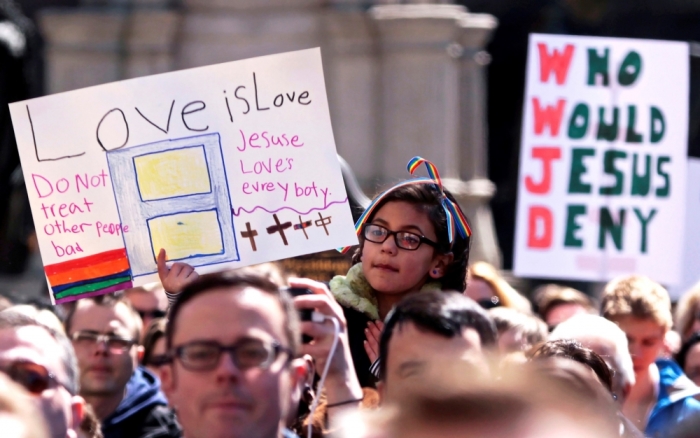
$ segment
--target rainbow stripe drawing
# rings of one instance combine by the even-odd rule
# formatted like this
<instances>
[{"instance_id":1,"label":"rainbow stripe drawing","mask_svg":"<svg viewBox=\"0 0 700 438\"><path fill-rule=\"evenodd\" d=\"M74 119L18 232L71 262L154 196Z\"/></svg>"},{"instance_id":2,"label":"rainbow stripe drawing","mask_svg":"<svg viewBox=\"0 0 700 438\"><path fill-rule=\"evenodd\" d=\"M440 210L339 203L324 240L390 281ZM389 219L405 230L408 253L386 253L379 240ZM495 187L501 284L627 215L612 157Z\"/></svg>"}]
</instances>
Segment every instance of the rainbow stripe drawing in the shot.
<instances>
[{"instance_id":1,"label":"rainbow stripe drawing","mask_svg":"<svg viewBox=\"0 0 700 438\"><path fill-rule=\"evenodd\" d=\"M56 303L63 303L91 296L100 295L132 287L132 279L130 267L125 248L104 252L81 258L45 266L45 271Z\"/></svg>"}]
</instances>

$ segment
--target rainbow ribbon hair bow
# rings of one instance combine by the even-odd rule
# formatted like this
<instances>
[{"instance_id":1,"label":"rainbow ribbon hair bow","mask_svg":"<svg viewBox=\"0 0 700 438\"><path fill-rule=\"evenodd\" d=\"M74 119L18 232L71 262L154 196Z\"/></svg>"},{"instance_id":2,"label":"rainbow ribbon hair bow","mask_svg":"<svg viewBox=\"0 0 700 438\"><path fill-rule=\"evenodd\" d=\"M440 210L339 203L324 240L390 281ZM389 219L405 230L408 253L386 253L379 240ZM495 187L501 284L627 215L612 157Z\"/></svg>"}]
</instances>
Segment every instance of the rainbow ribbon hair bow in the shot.
<instances>
[{"instance_id":1,"label":"rainbow ribbon hair bow","mask_svg":"<svg viewBox=\"0 0 700 438\"><path fill-rule=\"evenodd\" d=\"M425 164L428 172L429 178L419 177L407 180L396 185L383 192L374 199L359 218L355 225L355 229L359 238L361 234L363 226L375 210L377 205L391 192L396 189L407 185L418 184L433 184L440 191L442 199L442 205L445 211L448 227L448 237L451 246L454 242L454 228L456 228L462 238L469 238L472 232L466 218L458 204L450 200L445 194L439 173L435 165L431 162L419 156L417 156L408 161L407 169L412 176L421 164ZM346 253L351 247L338 248L339 253Z\"/></svg>"}]
</instances>

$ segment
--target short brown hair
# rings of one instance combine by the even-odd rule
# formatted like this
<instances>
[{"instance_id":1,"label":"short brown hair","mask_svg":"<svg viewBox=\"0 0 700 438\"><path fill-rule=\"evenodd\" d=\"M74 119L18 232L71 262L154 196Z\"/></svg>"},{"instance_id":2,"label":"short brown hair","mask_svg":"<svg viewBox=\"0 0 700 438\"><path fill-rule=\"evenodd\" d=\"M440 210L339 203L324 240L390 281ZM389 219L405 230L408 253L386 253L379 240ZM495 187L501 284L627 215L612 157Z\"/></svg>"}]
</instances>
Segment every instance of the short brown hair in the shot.
<instances>
[{"instance_id":1,"label":"short brown hair","mask_svg":"<svg viewBox=\"0 0 700 438\"><path fill-rule=\"evenodd\" d=\"M166 328L166 344L168 349L172 349L174 335L179 315L183 306L196 297L220 288L233 288L252 287L277 298L286 317L284 324L285 335L288 339L289 349L293 352L292 356L296 357L300 349L301 339L300 323L298 314L293 304L291 296L268 278L251 268L243 268L235 270L203 275L187 286L178 296L170 311Z\"/></svg>"},{"instance_id":2,"label":"short brown hair","mask_svg":"<svg viewBox=\"0 0 700 438\"><path fill-rule=\"evenodd\" d=\"M83 298L79 301L70 302L64 322L65 333L70 336L72 320L80 301L88 300L92 301L98 305L112 308L121 303L127 307L133 320L134 337L134 341L139 342L141 338L142 322L140 315L134 310L131 304L123 292L119 292L91 297Z\"/></svg>"},{"instance_id":3,"label":"short brown hair","mask_svg":"<svg viewBox=\"0 0 700 438\"><path fill-rule=\"evenodd\" d=\"M601 313L604 318L614 321L629 316L640 319L651 320L667 330L671 328L673 323L671 311L671 304L669 295L665 288L656 282L645 276L631 275L632 276L621 277L611 281L606 285L601 302Z\"/></svg>"},{"instance_id":4,"label":"short brown hair","mask_svg":"<svg viewBox=\"0 0 700 438\"><path fill-rule=\"evenodd\" d=\"M555 307L562 304L577 304L583 307L591 313L595 312L595 307L592 301L587 295L582 292L572 288L563 286L556 284L547 284L539 287L535 290L535 302L538 309L538 313L542 319L546 320L547 314Z\"/></svg>"}]
</instances>

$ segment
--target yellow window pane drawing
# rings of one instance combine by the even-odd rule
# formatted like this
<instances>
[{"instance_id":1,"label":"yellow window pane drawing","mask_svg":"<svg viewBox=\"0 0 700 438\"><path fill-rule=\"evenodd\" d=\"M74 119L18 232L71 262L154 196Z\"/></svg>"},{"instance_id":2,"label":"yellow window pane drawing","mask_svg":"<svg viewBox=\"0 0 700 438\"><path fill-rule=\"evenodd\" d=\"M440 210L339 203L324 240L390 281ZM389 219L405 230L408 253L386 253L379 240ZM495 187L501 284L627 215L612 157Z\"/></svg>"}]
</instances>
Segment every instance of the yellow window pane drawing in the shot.
<instances>
[{"instance_id":1,"label":"yellow window pane drawing","mask_svg":"<svg viewBox=\"0 0 700 438\"><path fill-rule=\"evenodd\" d=\"M154 258L162 248L166 249L168 260L178 260L191 257L224 253L223 240L216 210L207 211L182 213L158 217L148 220L148 226L150 232Z\"/></svg>"},{"instance_id":2,"label":"yellow window pane drawing","mask_svg":"<svg viewBox=\"0 0 700 438\"><path fill-rule=\"evenodd\" d=\"M203 146L195 146L163 152L154 153L133 157L139 190L143 201L149 201L174 197L206 193L211 192L211 187L205 152Z\"/></svg>"}]
</instances>

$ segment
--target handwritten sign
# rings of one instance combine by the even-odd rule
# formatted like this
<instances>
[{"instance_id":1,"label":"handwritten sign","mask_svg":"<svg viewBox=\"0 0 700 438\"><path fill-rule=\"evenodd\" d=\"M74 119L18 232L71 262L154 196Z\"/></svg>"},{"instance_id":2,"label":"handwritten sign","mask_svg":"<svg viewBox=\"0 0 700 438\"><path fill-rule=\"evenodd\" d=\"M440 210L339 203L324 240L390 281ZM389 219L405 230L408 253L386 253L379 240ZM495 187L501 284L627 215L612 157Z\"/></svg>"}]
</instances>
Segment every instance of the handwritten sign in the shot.
<instances>
[{"instance_id":1,"label":"handwritten sign","mask_svg":"<svg viewBox=\"0 0 700 438\"><path fill-rule=\"evenodd\" d=\"M543 35L530 35L520 164L519 192L515 252L516 275L596 281L605 281L620 275L636 273L648 275L665 284L676 284L682 277L686 184L689 75L689 49L686 43L621 39Z\"/></svg>"},{"instance_id":2,"label":"handwritten sign","mask_svg":"<svg viewBox=\"0 0 700 438\"><path fill-rule=\"evenodd\" d=\"M9 105L47 278L54 302L64 302L156 281L156 256L163 247L169 260L190 263L201 273L261 263L358 243L337 159L325 89L319 48L122 81Z\"/></svg>"},{"instance_id":3,"label":"handwritten sign","mask_svg":"<svg viewBox=\"0 0 700 438\"><path fill-rule=\"evenodd\" d=\"M674 286L668 289L671 298L675 301L700 281L700 272L698 272L698 266L700 266L700 234L697 224L697 220L700 216L700 158L689 157L688 162L685 224L685 234L683 254L683 273L682 280Z\"/></svg>"}]
</instances>

